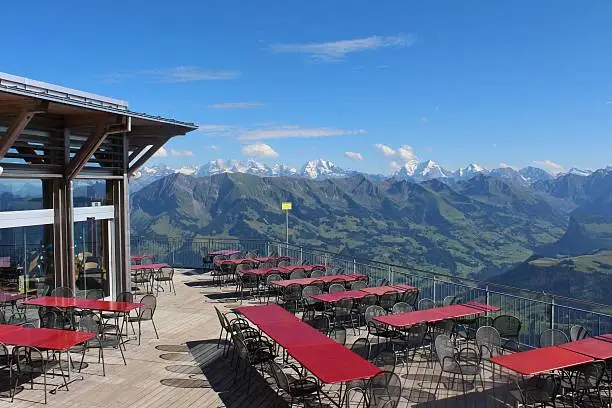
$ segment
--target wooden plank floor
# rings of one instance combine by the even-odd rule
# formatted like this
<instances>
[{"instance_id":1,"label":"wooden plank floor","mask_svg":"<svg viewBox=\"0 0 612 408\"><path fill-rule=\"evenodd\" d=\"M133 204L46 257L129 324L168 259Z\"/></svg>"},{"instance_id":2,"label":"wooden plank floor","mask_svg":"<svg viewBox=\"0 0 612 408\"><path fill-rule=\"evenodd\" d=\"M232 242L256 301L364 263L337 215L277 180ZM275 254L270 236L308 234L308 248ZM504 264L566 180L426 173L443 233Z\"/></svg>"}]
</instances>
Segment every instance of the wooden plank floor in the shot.
<instances>
[{"instance_id":1,"label":"wooden plank floor","mask_svg":"<svg viewBox=\"0 0 612 408\"><path fill-rule=\"evenodd\" d=\"M223 357L222 350L217 348L219 325L213 306L228 309L239 305L231 287L220 289L212 285L210 277L197 271L179 270L175 276L177 295L160 292L155 319L160 338L156 340L151 323L143 323L143 338L140 347L135 340L128 343L125 355L128 366L124 366L117 350L105 350L106 377L102 377L102 367L97 362L97 352L92 351L84 358L88 365L83 371L84 380L71 383L68 391L61 389L55 395L48 394L48 405L60 407L122 407L137 408L152 407L175 408L200 407L205 408L280 407L288 406L270 385L271 380L253 372L249 376L254 379L249 389L244 380L234 381L235 370L230 366L230 359ZM453 407L457 406L486 407L508 406L501 400L508 400L505 389L508 377L498 375L494 384L490 372L483 372L486 391L482 391L479 384L476 392L468 383L468 397L463 396L461 383L458 379L452 386L449 381L444 382L435 398L433 394L439 371L430 367L425 358L418 358L414 363L396 368L404 383L400 407ZM36 384L33 391L28 386L16 395L15 403L10 404L8 398L0 398L0 405L18 408L41 407L43 400L42 385ZM360 406L357 396L349 406ZM50 378L49 382L58 383L60 378ZM78 362L79 355L73 354L73 361ZM6 389L0 389L0 395L6 395ZM335 391L335 387L325 387L329 391Z\"/></svg>"}]
</instances>

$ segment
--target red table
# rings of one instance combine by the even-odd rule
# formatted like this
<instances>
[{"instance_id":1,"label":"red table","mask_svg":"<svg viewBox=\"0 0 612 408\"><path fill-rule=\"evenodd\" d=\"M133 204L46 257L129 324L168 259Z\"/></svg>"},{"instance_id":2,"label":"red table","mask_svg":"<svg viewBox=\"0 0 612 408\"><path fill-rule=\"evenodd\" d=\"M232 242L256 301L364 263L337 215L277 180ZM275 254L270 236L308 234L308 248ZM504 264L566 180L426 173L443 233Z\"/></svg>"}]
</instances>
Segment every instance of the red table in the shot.
<instances>
[{"instance_id":1,"label":"red table","mask_svg":"<svg viewBox=\"0 0 612 408\"><path fill-rule=\"evenodd\" d=\"M591 357L595 359L602 360L612 359L612 340L599 339L596 337L584 339L557 346L558 347Z\"/></svg>"},{"instance_id":2,"label":"red table","mask_svg":"<svg viewBox=\"0 0 612 408\"><path fill-rule=\"evenodd\" d=\"M571 367L591 362L593 358L557 346L553 346L505 355L497 356L489 359L490 362L504 367L523 375L531 376L546 373L552 371Z\"/></svg>"},{"instance_id":3,"label":"red table","mask_svg":"<svg viewBox=\"0 0 612 408\"><path fill-rule=\"evenodd\" d=\"M84 342L94 337L95 333L64 330L40 328L22 328L18 330L12 330L0 332L0 343L17 346L34 347L40 349L45 349L59 351L65 351L76 345Z\"/></svg>"},{"instance_id":4,"label":"red table","mask_svg":"<svg viewBox=\"0 0 612 408\"><path fill-rule=\"evenodd\" d=\"M54 307L64 309L77 307L76 304L78 299L73 297L69 298L47 296L43 296L32 299L26 300L23 303L27 305L30 305L42 307Z\"/></svg>"},{"instance_id":5,"label":"red table","mask_svg":"<svg viewBox=\"0 0 612 408\"><path fill-rule=\"evenodd\" d=\"M398 289L405 292L415 291L419 289L415 287L407 284L392 284L391 287Z\"/></svg>"},{"instance_id":6,"label":"red table","mask_svg":"<svg viewBox=\"0 0 612 408\"><path fill-rule=\"evenodd\" d=\"M131 256L131 262L140 263L145 259L149 259L154 260L154 256L148 255L144 254L146 255L135 255Z\"/></svg>"},{"instance_id":7,"label":"red table","mask_svg":"<svg viewBox=\"0 0 612 408\"><path fill-rule=\"evenodd\" d=\"M475 307L483 304L476 303L470 306L460 304L410 312L387 315L374 317L374 320L393 327L400 328L414 325L420 323L431 323L449 319L481 314L486 311Z\"/></svg>"},{"instance_id":8,"label":"red table","mask_svg":"<svg viewBox=\"0 0 612 408\"><path fill-rule=\"evenodd\" d=\"M337 302L342 299L348 298L353 299L361 299L369 294L361 290L351 290L349 291L337 292L333 293L329 293L310 295L309 297L318 301L326 303L333 303Z\"/></svg>"},{"instance_id":9,"label":"red table","mask_svg":"<svg viewBox=\"0 0 612 408\"><path fill-rule=\"evenodd\" d=\"M380 296L386 293L399 293L400 289L390 286L377 286L375 287L370 287L359 289L362 291L367 293L368 294L373 294L379 296Z\"/></svg>"},{"instance_id":10,"label":"red table","mask_svg":"<svg viewBox=\"0 0 612 408\"><path fill-rule=\"evenodd\" d=\"M322 281L325 283L335 282L336 281L344 283L359 280L365 279L367 277L364 275L355 274L357 275L338 275L324 276L312 278L308 278L292 279L276 281L272 283L277 286L284 287L288 286L292 284L297 284L302 286L306 286L311 284L316 281Z\"/></svg>"},{"instance_id":11,"label":"red table","mask_svg":"<svg viewBox=\"0 0 612 408\"><path fill-rule=\"evenodd\" d=\"M272 262L289 261L291 257L281 256L270 256L266 257L263 257L251 258L253 261L261 263L268 263Z\"/></svg>"},{"instance_id":12,"label":"red table","mask_svg":"<svg viewBox=\"0 0 612 408\"><path fill-rule=\"evenodd\" d=\"M289 354L312 374L325 384L341 383L359 379L364 379L371 378L382 370L339 343L335 342L332 344L311 345L304 347L297 347L287 350Z\"/></svg>"},{"instance_id":13,"label":"red table","mask_svg":"<svg viewBox=\"0 0 612 408\"><path fill-rule=\"evenodd\" d=\"M294 265L284 266L280 268L283 269L285 273L290 273L297 269L302 269L306 272L311 272L315 267L318 268L323 268L325 271L326 269L325 265L320 264L317 264L313 265Z\"/></svg>"},{"instance_id":14,"label":"red table","mask_svg":"<svg viewBox=\"0 0 612 408\"><path fill-rule=\"evenodd\" d=\"M273 274L280 274L285 273L280 269L282 268L274 267L265 267L267 268L254 269L250 269L241 271L241 273L254 275L261 276Z\"/></svg>"},{"instance_id":15,"label":"red table","mask_svg":"<svg viewBox=\"0 0 612 408\"><path fill-rule=\"evenodd\" d=\"M370 378L382 370L345 347L298 319L288 311L277 305L266 305L264 306L247 306L236 308L239 312L260 328L263 332L280 345L297 361L321 381L328 384L348 381L358 379Z\"/></svg>"},{"instance_id":16,"label":"red table","mask_svg":"<svg viewBox=\"0 0 612 408\"><path fill-rule=\"evenodd\" d=\"M10 292L12 293L6 292L0 292L0 303L12 303L17 301L18 300L26 298L26 294L22 293L18 293Z\"/></svg>"},{"instance_id":17,"label":"red table","mask_svg":"<svg viewBox=\"0 0 612 408\"><path fill-rule=\"evenodd\" d=\"M131 265L131 271L134 272L144 270L158 270L165 267L169 267L170 266L166 263L157 263L153 264L147 264Z\"/></svg>"}]
</instances>

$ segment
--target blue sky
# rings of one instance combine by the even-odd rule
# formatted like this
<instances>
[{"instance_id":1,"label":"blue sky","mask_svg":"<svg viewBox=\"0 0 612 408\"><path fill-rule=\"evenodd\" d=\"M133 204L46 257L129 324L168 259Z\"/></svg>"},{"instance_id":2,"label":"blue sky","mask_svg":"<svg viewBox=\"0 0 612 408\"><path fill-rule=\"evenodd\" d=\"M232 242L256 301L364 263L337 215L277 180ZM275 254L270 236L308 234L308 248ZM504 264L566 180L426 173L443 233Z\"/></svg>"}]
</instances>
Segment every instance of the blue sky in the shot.
<instances>
[{"instance_id":1,"label":"blue sky","mask_svg":"<svg viewBox=\"0 0 612 408\"><path fill-rule=\"evenodd\" d=\"M174 166L199 164L216 158L248 159L299 165L310 159L326 158L344 167L375 173L387 173L410 158L431 159L452 169L474 162L491 168L504 164L520 167L537 163L554 172L573 167L595 168L612 164L612 2L606 0L585 2L555 1L334 1L171 1L107 1L98 3L75 1L6 4L0 70L127 100L132 109L200 123L201 129L166 145L167 157L154 159Z\"/></svg>"}]
</instances>

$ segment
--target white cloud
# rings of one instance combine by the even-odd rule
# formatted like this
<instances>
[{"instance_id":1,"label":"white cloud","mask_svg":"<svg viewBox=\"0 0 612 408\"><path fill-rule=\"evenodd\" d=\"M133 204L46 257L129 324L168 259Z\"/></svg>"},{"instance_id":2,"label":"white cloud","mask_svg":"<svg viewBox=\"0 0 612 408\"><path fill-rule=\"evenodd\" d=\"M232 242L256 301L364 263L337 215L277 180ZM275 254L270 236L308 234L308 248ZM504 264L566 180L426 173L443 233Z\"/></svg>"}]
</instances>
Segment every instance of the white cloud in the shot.
<instances>
[{"instance_id":1,"label":"white cloud","mask_svg":"<svg viewBox=\"0 0 612 408\"><path fill-rule=\"evenodd\" d=\"M226 136L237 130L237 127L233 125L219 124L199 124L196 132L209 136Z\"/></svg>"},{"instance_id":2,"label":"white cloud","mask_svg":"<svg viewBox=\"0 0 612 408\"><path fill-rule=\"evenodd\" d=\"M503 162L499 164L499 167L502 168L509 168L517 170L515 169L518 169L514 166L512 166L504 162Z\"/></svg>"},{"instance_id":3,"label":"white cloud","mask_svg":"<svg viewBox=\"0 0 612 408\"><path fill-rule=\"evenodd\" d=\"M364 38L318 43L286 44L275 44L270 47L272 51L279 53L299 53L306 54L315 61L329 62L343 59L347 54L372 50L390 47L407 47L413 44L415 40L414 36L408 36L401 35L397 36L372 36Z\"/></svg>"},{"instance_id":4,"label":"white cloud","mask_svg":"<svg viewBox=\"0 0 612 408\"><path fill-rule=\"evenodd\" d=\"M246 156L255 157L270 158L274 158L280 155L270 146L266 144L262 143L254 143L256 144L247 145L242 148L242 153Z\"/></svg>"},{"instance_id":5,"label":"white cloud","mask_svg":"<svg viewBox=\"0 0 612 408\"><path fill-rule=\"evenodd\" d=\"M270 139L293 138L316 138L363 134L367 132L363 129L353 130L349 130L325 127L319 128L308 128L297 126L285 126L283 127L265 129L251 129L242 132L239 137L240 140L261 140Z\"/></svg>"},{"instance_id":6,"label":"white cloud","mask_svg":"<svg viewBox=\"0 0 612 408\"><path fill-rule=\"evenodd\" d=\"M153 157L166 157L168 156L168 152L164 147L160 147L153 155Z\"/></svg>"},{"instance_id":7,"label":"white cloud","mask_svg":"<svg viewBox=\"0 0 612 408\"><path fill-rule=\"evenodd\" d=\"M376 144L375 147L379 150L386 156L391 157L389 156L394 156L396 153L396 151L390 147L386 145L382 144Z\"/></svg>"},{"instance_id":8,"label":"white cloud","mask_svg":"<svg viewBox=\"0 0 612 408\"><path fill-rule=\"evenodd\" d=\"M350 159L359 161L363 160L363 156L360 153L347 151L347 152L344 153L344 156Z\"/></svg>"},{"instance_id":9,"label":"white cloud","mask_svg":"<svg viewBox=\"0 0 612 408\"><path fill-rule=\"evenodd\" d=\"M261 102L226 102L224 103L218 103L209 105L208 107L214 109L222 109L226 110L235 109L250 109L258 107L265 106L265 104Z\"/></svg>"},{"instance_id":10,"label":"white cloud","mask_svg":"<svg viewBox=\"0 0 612 408\"><path fill-rule=\"evenodd\" d=\"M241 75L240 71L226 70L212 70L194 66L179 66L175 67L158 69L147 69L119 72L104 76L107 82L116 83L134 79L141 79L148 82L173 83L193 82L198 81L223 80L228 80L235 79Z\"/></svg>"},{"instance_id":11,"label":"white cloud","mask_svg":"<svg viewBox=\"0 0 612 408\"><path fill-rule=\"evenodd\" d=\"M389 163L391 168L392 172L396 172L400 170L402 166L397 162L396 161L392 161Z\"/></svg>"},{"instance_id":12,"label":"white cloud","mask_svg":"<svg viewBox=\"0 0 612 408\"><path fill-rule=\"evenodd\" d=\"M396 150L396 154L398 158L399 158L405 163L417 160L418 159L411 146L407 145L402 146Z\"/></svg>"},{"instance_id":13,"label":"white cloud","mask_svg":"<svg viewBox=\"0 0 612 408\"><path fill-rule=\"evenodd\" d=\"M190 150L179 150L171 149L169 153L171 155L169 156L180 157L189 157L193 156L193 152Z\"/></svg>"},{"instance_id":14,"label":"white cloud","mask_svg":"<svg viewBox=\"0 0 612 408\"><path fill-rule=\"evenodd\" d=\"M538 161L533 162L535 165L543 168L554 173L562 172L565 168L563 166L550 160L542 160Z\"/></svg>"}]
</instances>

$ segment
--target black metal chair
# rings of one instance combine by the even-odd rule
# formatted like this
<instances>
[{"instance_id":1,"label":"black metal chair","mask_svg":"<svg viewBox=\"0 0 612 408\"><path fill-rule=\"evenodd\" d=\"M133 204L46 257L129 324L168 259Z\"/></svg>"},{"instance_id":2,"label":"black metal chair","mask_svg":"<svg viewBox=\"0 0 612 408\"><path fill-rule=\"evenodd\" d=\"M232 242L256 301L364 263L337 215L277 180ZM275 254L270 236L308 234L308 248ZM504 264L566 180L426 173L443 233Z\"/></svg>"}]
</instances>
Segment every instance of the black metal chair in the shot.
<instances>
[{"instance_id":1,"label":"black metal chair","mask_svg":"<svg viewBox=\"0 0 612 408\"><path fill-rule=\"evenodd\" d=\"M267 296L266 303L269 303L271 297L274 296L275 298L275 302L278 302L278 299L282 291L279 287L272 283L283 280L280 273L272 273L267 276L266 281L266 288Z\"/></svg>"},{"instance_id":2,"label":"black metal chair","mask_svg":"<svg viewBox=\"0 0 612 408\"><path fill-rule=\"evenodd\" d=\"M318 315L311 318L313 319L306 320L306 323L326 335L330 332L330 328L331 326L329 317L324 315Z\"/></svg>"},{"instance_id":3,"label":"black metal chair","mask_svg":"<svg viewBox=\"0 0 612 408\"><path fill-rule=\"evenodd\" d=\"M144 304L137 312L137 316L130 316L128 319L132 326L133 330L135 334L133 323L136 322L138 325L138 344L141 345L142 323L148 321L151 322L155 332L156 338L159 339L159 336L153 319L156 308L156 299L154 295L146 295L141 298L140 303Z\"/></svg>"},{"instance_id":4,"label":"black metal chair","mask_svg":"<svg viewBox=\"0 0 612 408\"><path fill-rule=\"evenodd\" d=\"M398 302L393 305L391 312L393 314L404 313L411 312L415 309L409 304L405 302Z\"/></svg>"},{"instance_id":5,"label":"black metal chair","mask_svg":"<svg viewBox=\"0 0 612 408\"><path fill-rule=\"evenodd\" d=\"M47 372L52 369L59 369L63 380L64 386L68 389L67 378L64 374L62 366L59 360L55 359L53 354L51 358L47 358L45 353L38 349L33 347L15 346L12 351L11 360L11 364L15 367L13 371L15 375L13 389L11 396L12 403L21 379L28 378L32 390L36 381L33 381L41 375L43 379L44 403L47 404Z\"/></svg>"},{"instance_id":6,"label":"black metal chair","mask_svg":"<svg viewBox=\"0 0 612 408\"><path fill-rule=\"evenodd\" d=\"M424 298L418 301L418 310L423 310L430 309L435 307L435 303L432 299L426 298Z\"/></svg>"},{"instance_id":7,"label":"black metal chair","mask_svg":"<svg viewBox=\"0 0 612 408\"><path fill-rule=\"evenodd\" d=\"M114 348L120 351L124 364L127 365L121 345L121 338L119 334L105 333L99 323L90 316L83 316L79 321L78 326L78 330L84 332L94 333L95 337L85 342L82 346L82 352L81 363L79 367L79 373L81 369L86 352L91 349L98 349L98 361L102 360L103 376L105 376L105 371L104 348Z\"/></svg>"},{"instance_id":8,"label":"black metal chair","mask_svg":"<svg viewBox=\"0 0 612 408\"><path fill-rule=\"evenodd\" d=\"M572 370L572 375L567 378L567 380L562 377L562 387L565 388L565 381L569 382L569 388L572 394L572 405L575 406L578 400L581 404L586 396L589 400L589 406L595 406L595 400L602 407L606 405L602 392L602 380L606 371L606 361L598 360L587 364L579 366Z\"/></svg>"},{"instance_id":9,"label":"black metal chair","mask_svg":"<svg viewBox=\"0 0 612 408\"><path fill-rule=\"evenodd\" d=\"M290 274L289 279L301 279L306 277L306 274L304 269L299 269L295 268Z\"/></svg>"},{"instance_id":10,"label":"black metal chair","mask_svg":"<svg viewBox=\"0 0 612 408\"><path fill-rule=\"evenodd\" d=\"M560 390L561 386L561 380L559 376L555 375L547 375L545 376L535 376L523 381L515 379L516 389L510 390L509 394L520 404L525 407L542 406L540 407L551 406L556 407L555 401Z\"/></svg>"},{"instance_id":11,"label":"black metal chair","mask_svg":"<svg viewBox=\"0 0 612 408\"><path fill-rule=\"evenodd\" d=\"M447 306L451 305L456 304L458 300L457 296L451 295L444 297L442 304L443 306Z\"/></svg>"},{"instance_id":12,"label":"black metal chair","mask_svg":"<svg viewBox=\"0 0 612 408\"><path fill-rule=\"evenodd\" d=\"M472 377L471 383L475 386L476 378L480 377L481 386L484 393L484 383L481 375L480 364L480 353L467 347L459 350L455 349L454 343L449 335L445 334L439 334L434 340L436 353L441 370L434 392L436 396L444 374L449 374L453 376L453 385L456 375L461 376L463 393L465 395L467 391L465 384L466 377Z\"/></svg>"},{"instance_id":13,"label":"black metal chair","mask_svg":"<svg viewBox=\"0 0 612 408\"><path fill-rule=\"evenodd\" d=\"M344 298L334 303L334 304L330 311L326 312L330 314L330 320L333 324L333 328L341 327L345 328L349 324L353 329L354 334L355 332L355 322L353 318L353 299L349 298Z\"/></svg>"},{"instance_id":14,"label":"black metal chair","mask_svg":"<svg viewBox=\"0 0 612 408\"><path fill-rule=\"evenodd\" d=\"M297 312L299 307L299 303L302 298L302 289L301 285L297 284L290 284L285 287L282 294L278 299L283 302L282 306L283 306L289 311L293 313Z\"/></svg>"},{"instance_id":15,"label":"black metal chair","mask_svg":"<svg viewBox=\"0 0 612 408\"><path fill-rule=\"evenodd\" d=\"M356 290L365 289L367 286L367 282L366 282L362 280L358 280L350 283L350 289L352 290Z\"/></svg>"},{"instance_id":16,"label":"black metal chair","mask_svg":"<svg viewBox=\"0 0 612 408\"><path fill-rule=\"evenodd\" d=\"M320 294L322 294L322 290L319 286L309 285L302 288L302 303L304 311L324 311L325 309L323 302L313 299L309 296Z\"/></svg>"},{"instance_id":17,"label":"black metal chair","mask_svg":"<svg viewBox=\"0 0 612 408\"><path fill-rule=\"evenodd\" d=\"M492 326L497 329L504 342L503 348L512 351L519 351L519 335L522 325L519 319L510 315L502 315L497 317L493 321Z\"/></svg>"},{"instance_id":18,"label":"black metal chair","mask_svg":"<svg viewBox=\"0 0 612 408\"><path fill-rule=\"evenodd\" d=\"M575 325L570 328L570 341L575 341L583 339L590 337L590 333L589 332L584 326L579 325Z\"/></svg>"},{"instance_id":19,"label":"black metal chair","mask_svg":"<svg viewBox=\"0 0 612 408\"><path fill-rule=\"evenodd\" d=\"M329 334L329 337L333 338L335 340L339 343L345 346L347 337L346 330L344 327L333 327L335 328L331 330Z\"/></svg>"},{"instance_id":20,"label":"black metal chair","mask_svg":"<svg viewBox=\"0 0 612 408\"><path fill-rule=\"evenodd\" d=\"M51 291L50 296L57 297L62 297L69 298L74 297L74 292L71 288L67 287L56 287Z\"/></svg>"},{"instance_id":21,"label":"black metal chair","mask_svg":"<svg viewBox=\"0 0 612 408\"><path fill-rule=\"evenodd\" d=\"M480 354L482 361L485 361L491 358L502 354L503 350L502 345L502 339L497 329L491 326L482 326L476 331L475 338L475 342ZM494 376L495 371L495 367L493 363L491 363L491 370Z\"/></svg>"},{"instance_id":22,"label":"black metal chair","mask_svg":"<svg viewBox=\"0 0 612 408\"><path fill-rule=\"evenodd\" d=\"M387 340L397 337L401 334L397 331L388 329L382 324L373 319L378 316L386 315L386 311L382 307L377 305L373 305L368 307L365 312L365 319L368 331L367 338L371 335L377 337L379 343L381 337Z\"/></svg>"},{"instance_id":23,"label":"black metal chair","mask_svg":"<svg viewBox=\"0 0 612 408\"><path fill-rule=\"evenodd\" d=\"M293 375L286 373L275 361L269 361L268 365L279 391L285 393L289 400L289 407L293 407L296 400L302 402L303 406L311 406L306 404L307 397L315 397L318 402L318 406L321 407L322 403L320 395L321 387L315 378L302 375L300 370L296 367L292 365L285 366L293 370Z\"/></svg>"},{"instance_id":24,"label":"black metal chair","mask_svg":"<svg viewBox=\"0 0 612 408\"><path fill-rule=\"evenodd\" d=\"M329 286L328 293L335 293L347 291L343 283L334 283Z\"/></svg>"},{"instance_id":25,"label":"black metal chair","mask_svg":"<svg viewBox=\"0 0 612 408\"><path fill-rule=\"evenodd\" d=\"M384 308L387 312L390 312L396 302L398 297L398 293L394 291L390 291L381 295L379 299L379 305Z\"/></svg>"},{"instance_id":26,"label":"black metal chair","mask_svg":"<svg viewBox=\"0 0 612 408\"><path fill-rule=\"evenodd\" d=\"M401 381L398 375L392 372L384 371L369 379L365 392L368 408L397 408L398 406L402 391Z\"/></svg>"},{"instance_id":27,"label":"black metal chair","mask_svg":"<svg viewBox=\"0 0 612 408\"><path fill-rule=\"evenodd\" d=\"M167 285L169 292L173 292L176 296L176 292L173 279L174 275L174 268L170 267L163 267L153 274L153 279L156 284L156 295L158 295L160 289L165 290L161 285L162 283Z\"/></svg>"},{"instance_id":28,"label":"black metal chair","mask_svg":"<svg viewBox=\"0 0 612 408\"><path fill-rule=\"evenodd\" d=\"M569 342L567 335L562 331L557 329L547 329L540 334L539 343L539 347L544 347L560 345L565 344Z\"/></svg>"},{"instance_id":29,"label":"black metal chair","mask_svg":"<svg viewBox=\"0 0 612 408\"><path fill-rule=\"evenodd\" d=\"M416 309L418 300L419 292L419 290L414 290L410 291L406 291L401 295L399 300L406 303L410 305L415 309Z\"/></svg>"}]
</instances>

